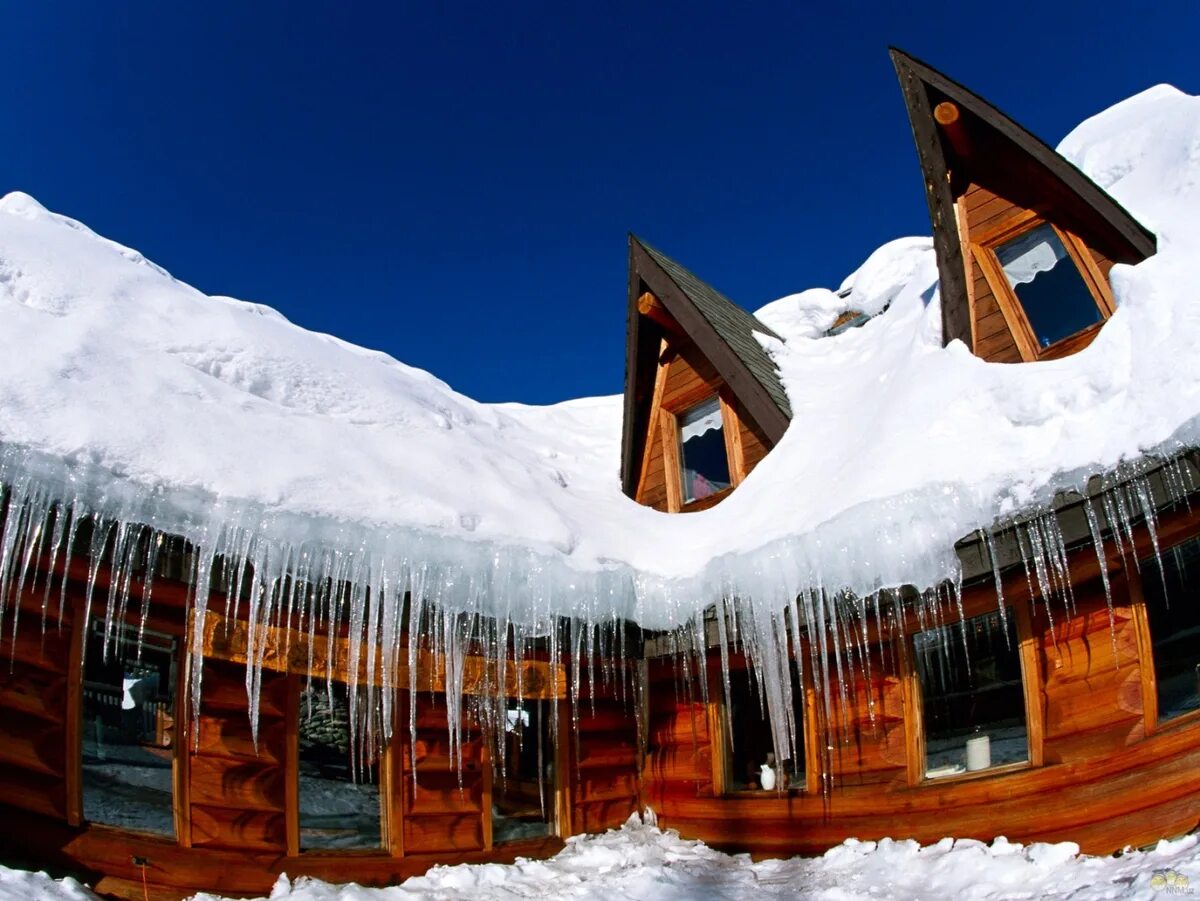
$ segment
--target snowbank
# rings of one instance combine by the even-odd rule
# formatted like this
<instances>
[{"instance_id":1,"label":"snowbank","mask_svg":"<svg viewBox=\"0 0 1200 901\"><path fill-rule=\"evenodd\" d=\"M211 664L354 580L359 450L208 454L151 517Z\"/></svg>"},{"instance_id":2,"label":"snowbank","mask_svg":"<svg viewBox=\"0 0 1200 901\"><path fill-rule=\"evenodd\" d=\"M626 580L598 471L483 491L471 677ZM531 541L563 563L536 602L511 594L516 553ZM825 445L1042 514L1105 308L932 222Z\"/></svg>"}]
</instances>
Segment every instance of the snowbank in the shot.
<instances>
[{"instance_id":1,"label":"snowbank","mask_svg":"<svg viewBox=\"0 0 1200 901\"><path fill-rule=\"evenodd\" d=\"M511 865L494 864L441 866L392 888L370 889L351 884L338 886L315 880L280 878L270 895L270 901L395 901L410 899L481 901L517 898L609 899L721 899L794 898L887 901L941 901L946 898L995 899L1068 898L1078 901L1097 899L1151 899L1194 893L1200 884L1200 849L1195 836L1159 844L1154 850L1104 858L1081 856L1072 843L1020 845L999 838L989 845L977 841L948 839L923 847L912 841L861 842L851 839L820 857L752 862L747 855L729 856L634 818L621 828L599 835L573 837L559 855L544 861L519 860ZM0 868L0 901L76 901L95 897L70 879L56 882L45 876ZM195 901L221 901L215 895L199 894Z\"/></svg>"}]
</instances>

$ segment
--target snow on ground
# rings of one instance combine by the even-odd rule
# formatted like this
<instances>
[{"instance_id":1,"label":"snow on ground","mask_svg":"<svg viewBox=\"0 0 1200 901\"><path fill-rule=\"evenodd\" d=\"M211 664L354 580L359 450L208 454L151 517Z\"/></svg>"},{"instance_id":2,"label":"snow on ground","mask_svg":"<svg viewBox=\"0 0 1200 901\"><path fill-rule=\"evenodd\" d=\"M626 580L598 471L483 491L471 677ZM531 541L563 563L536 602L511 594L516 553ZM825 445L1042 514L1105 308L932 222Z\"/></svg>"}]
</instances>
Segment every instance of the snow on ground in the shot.
<instances>
[{"instance_id":1,"label":"snow on ground","mask_svg":"<svg viewBox=\"0 0 1200 901\"><path fill-rule=\"evenodd\" d=\"M527 898L651 901L780 898L888 901L1070 898L1074 901L1165 898L1196 893L1200 886L1200 852L1195 835L1161 844L1153 850L1103 858L1081 856L1073 843L1021 845L997 839L992 843L947 839L924 848L912 841L861 842L851 839L820 857L751 862L747 855L730 856L633 818L617 831L572 838L560 854L546 861L519 860L511 865L491 864L438 867L389 889L367 889L354 884L337 886L310 879L278 880L269 901L434 901L480 901ZM0 868L0 901L53 901L94 897L72 880L54 881L43 875ZM219 901L215 895L199 894L195 901Z\"/></svg>"}]
</instances>

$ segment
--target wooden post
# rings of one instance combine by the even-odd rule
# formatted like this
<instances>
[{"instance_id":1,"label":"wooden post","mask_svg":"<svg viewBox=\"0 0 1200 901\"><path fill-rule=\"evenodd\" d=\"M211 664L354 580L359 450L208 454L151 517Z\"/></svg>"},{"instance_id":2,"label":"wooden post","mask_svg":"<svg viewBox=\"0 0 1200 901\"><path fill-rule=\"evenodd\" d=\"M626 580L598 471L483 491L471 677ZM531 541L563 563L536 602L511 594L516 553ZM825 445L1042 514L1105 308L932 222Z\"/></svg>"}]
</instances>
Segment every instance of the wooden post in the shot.
<instances>
[{"instance_id":1,"label":"wooden post","mask_svg":"<svg viewBox=\"0 0 1200 901\"><path fill-rule=\"evenodd\" d=\"M555 744L555 833L564 840L574 834L573 799L572 789L574 776L571 766L571 740L572 736L570 702L564 699L549 702L557 705L557 728Z\"/></svg>"},{"instance_id":2,"label":"wooden post","mask_svg":"<svg viewBox=\"0 0 1200 901\"><path fill-rule=\"evenodd\" d=\"M679 512L683 505L682 473L679 449L679 430L676 417L666 409L659 409L659 427L661 439L663 443L663 456L668 512L673 513Z\"/></svg>"},{"instance_id":3,"label":"wooden post","mask_svg":"<svg viewBox=\"0 0 1200 901\"><path fill-rule=\"evenodd\" d=\"M192 645L193 630L189 627L190 619L185 617L185 627L179 642L175 664L177 673L175 706L173 712L175 718L172 754L173 807L176 836L181 847L188 848L192 846L190 787L191 760L193 745L192 737L193 705L191 697Z\"/></svg>"},{"instance_id":4,"label":"wooden post","mask_svg":"<svg viewBox=\"0 0 1200 901\"><path fill-rule=\"evenodd\" d=\"M83 824L82 772L83 684L83 651L87 624L77 604L72 604L70 625L72 630L69 657L67 664L67 685L64 729L65 747L65 787L66 820L69 825L77 827ZM64 570L63 579L68 578Z\"/></svg>"},{"instance_id":5,"label":"wooden post","mask_svg":"<svg viewBox=\"0 0 1200 901\"><path fill-rule=\"evenodd\" d=\"M1016 620L1022 678L1026 712L1029 764L1033 767L1042 766L1044 757L1045 710L1043 702L1039 644L1033 631L1029 601L1023 601L1010 608Z\"/></svg>"},{"instance_id":6,"label":"wooden post","mask_svg":"<svg viewBox=\"0 0 1200 901\"><path fill-rule=\"evenodd\" d=\"M1126 570L1128 590L1133 616L1138 653L1138 662L1142 696L1144 733L1148 737L1154 734L1158 728L1157 678L1154 666L1152 635L1150 630L1148 614L1140 574L1135 566Z\"/></svg>"},{"instance_id":7,"label":"wooden post","mask_svg":"<svg viewBox=\"0 0 1200 901\"><path fill-rule=\"evenodd\" d=\"M286 848L288 857L298 856L300 851L299 800L299 750L298 735L300 699L300 675L293 673L287 674L285 724L285 747L284 751Z\"/></svg>"},{"instance_id":8,"label":"wooden post","mask_svg":"<svg viewBox=\"0 0 1200 901\"><path fill-rule=\"evenodd\" d=\"M487 852L493 849L493 821L492 817L493 805L494 777L492 761L489 746L490 742L486 740L482 742L480 757L482 788L481 810L482 824L483 848Z\"/></svg>"}]
</instances>

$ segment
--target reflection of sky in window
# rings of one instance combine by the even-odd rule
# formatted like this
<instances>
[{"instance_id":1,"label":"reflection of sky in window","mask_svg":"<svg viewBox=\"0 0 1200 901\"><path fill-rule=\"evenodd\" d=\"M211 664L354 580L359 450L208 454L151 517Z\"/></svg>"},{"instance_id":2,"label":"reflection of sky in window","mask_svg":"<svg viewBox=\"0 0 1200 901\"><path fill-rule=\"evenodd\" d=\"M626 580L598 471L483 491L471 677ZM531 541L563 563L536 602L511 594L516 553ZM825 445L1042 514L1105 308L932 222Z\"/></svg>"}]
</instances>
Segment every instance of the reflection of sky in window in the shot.
<instances>
[{"instance_id":1,"label":"reflection of sky in window","mask_svg":"<svg viewBox=\"0 0 1200 901\"><path fill-rule=\"evenodd\" d=\"M729 467L723 433L723 426L719 401L715 397L690 409L680 417L681 464L682 468L684 504L701 499L730 486Z\"/></svg>"},{"instance_id":2,"label":"reflection of sky in window","mask_svg":"<svg viewBox=\"0 0 1200 901\"><path fill-rule=\"evenodd\" d=\"M1049 224L1044 223L995 248L995 252L1009 282L1021 303L1040 346L1046 347L1099 321L1102 317L1095 300L1058 235Z\"/></svg>"}]
</instances>

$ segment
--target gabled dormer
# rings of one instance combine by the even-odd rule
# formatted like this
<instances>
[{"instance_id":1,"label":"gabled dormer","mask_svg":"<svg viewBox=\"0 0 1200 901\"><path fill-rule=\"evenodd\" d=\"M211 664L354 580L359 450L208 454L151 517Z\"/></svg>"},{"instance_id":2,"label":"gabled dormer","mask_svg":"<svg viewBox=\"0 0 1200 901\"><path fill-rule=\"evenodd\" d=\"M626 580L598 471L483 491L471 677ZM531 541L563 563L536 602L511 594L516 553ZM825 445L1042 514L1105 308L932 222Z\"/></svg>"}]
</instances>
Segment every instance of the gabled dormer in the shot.
<instances>
[{"instance_id":1,"label":"gabled dormer","mask_svg":"<svg viewBox=\"0 0 1200 901\"><path fill-rule=\"evenodd\" d=\"M623 492L640 503L665 512L691 512L713 506L737 486L783 435L792 414L774 363L753 333L779 338L771 329L687 270L631 235L629 241L629 294L622 469Z\"/></svg>"},{"instance_id":2,"label":"gabled dormer","mask_svg":"<svg viewBox=\"0 0 1200 901\"><path fill-rule=\"evenodd\" d=\"M980 97L911 56L893 48L891 54L903 91L923 171L938 261L944 342L959 338L980 357L995 362L1026 362L1064 356L1086 347L1115 308L1108 275L1114 262L1137 263L1156 252L1155 236L1070 162Z\"/></svg>"}]
</instances>

